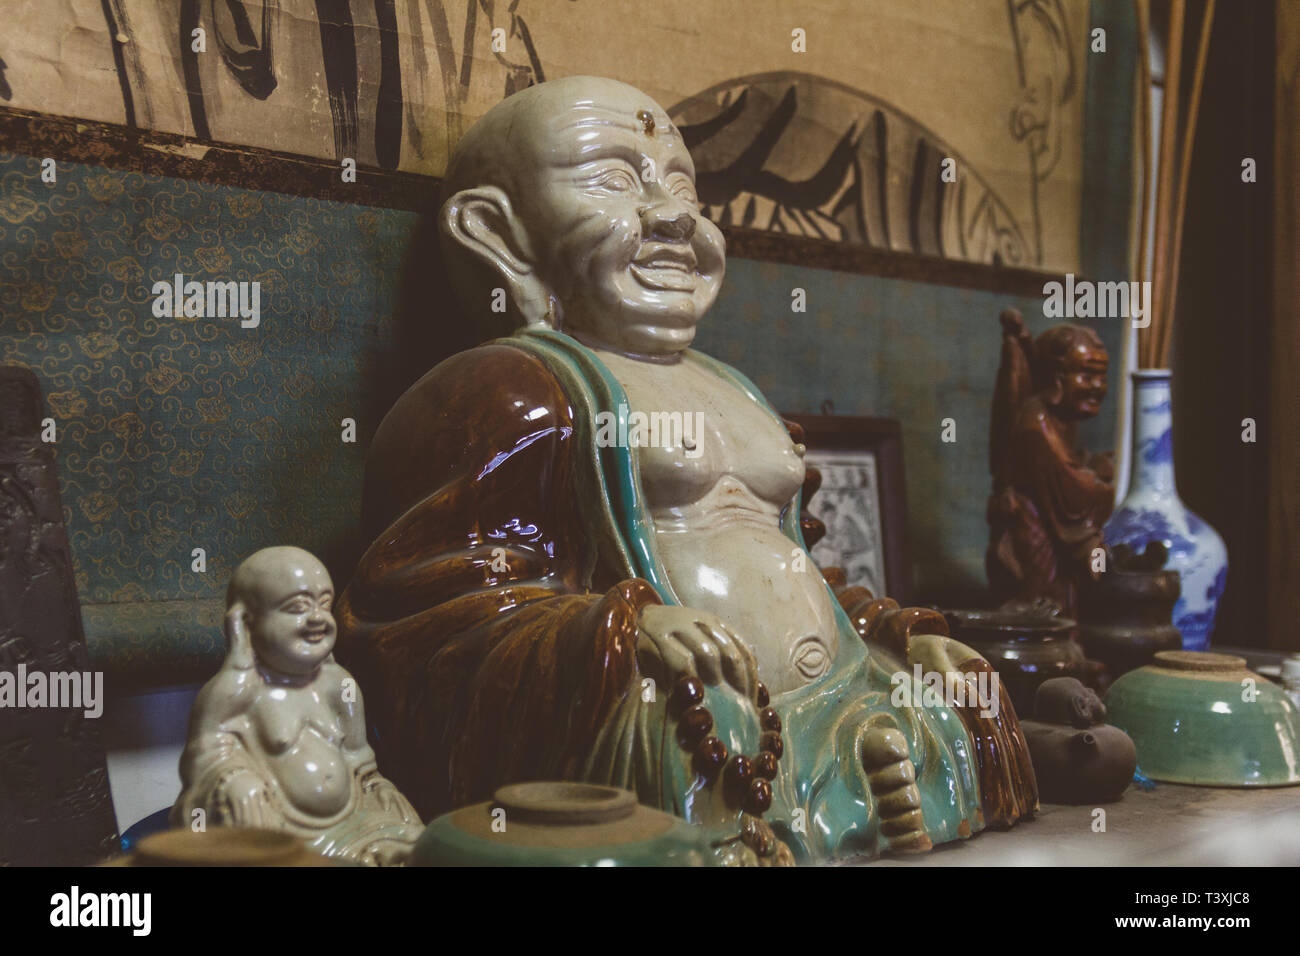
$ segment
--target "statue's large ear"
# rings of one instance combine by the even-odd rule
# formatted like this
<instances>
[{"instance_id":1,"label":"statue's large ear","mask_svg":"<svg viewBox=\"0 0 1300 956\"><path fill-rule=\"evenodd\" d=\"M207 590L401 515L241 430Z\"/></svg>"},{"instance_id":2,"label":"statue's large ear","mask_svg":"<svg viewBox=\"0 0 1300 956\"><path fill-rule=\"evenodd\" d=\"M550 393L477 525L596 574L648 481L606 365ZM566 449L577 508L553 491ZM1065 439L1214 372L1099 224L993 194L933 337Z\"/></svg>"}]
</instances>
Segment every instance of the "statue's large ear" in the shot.
<instances>
[{"instance_id":1,"label":"statue's large ear","mask_svg":"<svg viewBox=\"0 0 1300 956\"><path fill-rule=\"evenodd\" d=\"M470 252L485 265L529 324L553 324L555 318L551 292L535 271L536 262L528 236L506 193L496 186L482 186L459 191L448 199L441 210L440 227L444 236ZM485 297L484 306L492 306L493 288L480 290Z\"/></svg>"}]
</instances>

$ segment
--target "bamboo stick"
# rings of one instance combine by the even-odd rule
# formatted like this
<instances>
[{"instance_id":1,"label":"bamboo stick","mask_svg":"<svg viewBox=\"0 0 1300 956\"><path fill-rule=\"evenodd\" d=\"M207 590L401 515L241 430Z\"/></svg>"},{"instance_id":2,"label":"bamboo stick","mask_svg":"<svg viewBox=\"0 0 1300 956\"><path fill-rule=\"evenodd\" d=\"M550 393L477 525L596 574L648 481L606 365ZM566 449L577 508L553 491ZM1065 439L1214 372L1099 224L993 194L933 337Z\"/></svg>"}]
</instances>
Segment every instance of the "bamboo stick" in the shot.
<instances>
[{"instance_id":1,"label":"bamboo stick","mask_svg":"<svg viewBox=\"0 0 1300 956\"><path fill-rule=\"evenodd\" d=\"M1144 368L1153 368L1158 357L1156 342L1160 336L1160 326L1165 318L1162 306L1166 296L1170 218L1170 196L1173 190L1174 152L1172 144L1176 138L1179 100L1181 55L1185 0L1171 0L1159 151L1159 166L1156 185L1152 322L1140 337L1139 364Z\"/></svg>"},{"instance_id":2,"label":"bamboo stick","mask_svg":"<svg viewBox=\"0 0 1300 956\"><path fill-rule=\"evenodd\" d=\"M1178 180L1173 243L1165 308L1166 316L1160 330L1158 358L1162 367L1169 367L1180 270L1180 259L1189 175L1201 95L1208 56L1208 47L1215 9L1215 0L1206 0L1194 70L1189 106L1181 145L1182 153Z\"/></svg>"},{"instance_id":3,"label":"bamboo stick","mask_svg":"<svg viewBox=\"0 0 1300 956\"><path fill-rule=\"evenodd\" d=\"M1140 282L1147 281L1149 274L1148 243L1148 231L1150 227L1150 204L1152 196L1151 172L1152 152L1151 119L1151 75L1149 37L1149 0L1134 0L1136 10L1139 47L1139 111L1140 187L1138 191L1139 211L1136 280Z\"/></svg>"}]
</instances>

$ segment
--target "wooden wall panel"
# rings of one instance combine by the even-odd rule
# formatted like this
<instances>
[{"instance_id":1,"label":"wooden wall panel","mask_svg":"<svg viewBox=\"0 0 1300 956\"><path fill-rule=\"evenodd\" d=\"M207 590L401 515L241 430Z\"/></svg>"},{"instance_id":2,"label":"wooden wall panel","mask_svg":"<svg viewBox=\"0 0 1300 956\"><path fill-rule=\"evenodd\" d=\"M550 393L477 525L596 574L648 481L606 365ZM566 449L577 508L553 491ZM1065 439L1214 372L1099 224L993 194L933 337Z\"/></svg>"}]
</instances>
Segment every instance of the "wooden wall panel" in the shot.
<instances>
[{"instance_id":1,"label":"wooden wall panel","mask_svg":"<svg viewBox=\"0 0 1300 956\"><path fill-rule=\"evenodd\" d=\"M1270 646L1300 651L1300 2L1277 3L1277 54L1274 162L1276 172L1274 240L1274 306L1272 340L1271 396L1273 430L1270 445L1270 505L1268 619Z\"/></svg>"}]
</instances>

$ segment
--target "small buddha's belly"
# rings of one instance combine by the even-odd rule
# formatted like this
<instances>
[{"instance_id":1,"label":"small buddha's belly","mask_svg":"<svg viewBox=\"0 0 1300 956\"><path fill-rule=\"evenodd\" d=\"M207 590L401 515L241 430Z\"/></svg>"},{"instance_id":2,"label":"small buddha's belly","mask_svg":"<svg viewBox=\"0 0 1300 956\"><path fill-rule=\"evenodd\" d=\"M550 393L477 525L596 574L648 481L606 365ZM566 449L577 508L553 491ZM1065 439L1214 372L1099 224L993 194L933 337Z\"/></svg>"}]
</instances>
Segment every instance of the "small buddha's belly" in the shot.
<instances>
[{"instance_id":1,"label":"small buddha's belly","mask_svg":"<svg viewBox=\"0 0 1300 956\"><path fill-rule=\"evenodd\" d=\"M308 815L326 817L339 813L346 808L350 797L352 773L338 748L332 745L310 726L306 726L293 746L270 758L273 769L287 798L300 810Z\"/></svg>"},{"instance_id":2,"label":"small buddha's belly","mask_svg":"<svg viewBox=\"0 0 1300 956\"><path fill-rule=\"evenodd\" d=\"M681 604L717 614L751 649L757 660L759 675L774 695L818 679L828 671L838 649L838 632L826 587L817 566L780 531L774 510L719 502L725 493L674 511L672 521L656 521L656 548Z\"/></svg>"}]
</instances>

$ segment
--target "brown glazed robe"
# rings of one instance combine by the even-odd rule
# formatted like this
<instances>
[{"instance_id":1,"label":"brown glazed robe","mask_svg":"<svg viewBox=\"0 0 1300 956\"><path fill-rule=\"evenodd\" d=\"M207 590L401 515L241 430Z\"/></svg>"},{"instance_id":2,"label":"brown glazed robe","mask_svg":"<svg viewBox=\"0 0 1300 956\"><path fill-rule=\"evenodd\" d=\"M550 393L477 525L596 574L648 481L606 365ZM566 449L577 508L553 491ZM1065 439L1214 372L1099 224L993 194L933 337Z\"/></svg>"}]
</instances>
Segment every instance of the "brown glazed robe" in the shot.
<instances>
[{"instance_id":1,"label":"brown glazed robe","mask_svg":"<svg viewBox=\"0 0 1300 956\"><path fill-rule=\"evenodd\" d=\"M633 781L643 801L655 804L691 784L658 763L655 743L675 750L658 725L646 726L635 651L641 608L661 600L652 585L627 570L640 565L627 549L638 547L615 526L612 512L641 513L637 493L590 459L592 409L572 407L589 399L566 389L553 368L517 340L502 340L457 354L440 364L403 395L382 423L368 454L362 528L371 544L336 609L339 628L337 656L365 688L374 747L383 773L405 793L426 820L455 806L486 799L505 781L584 777ZM989 824L1011 824L1038 804L1026 748L1010 706L991 721L962 712L980 768L978 787ZM947 633L941 614L845 594L864 607L852 624L859 635L905 658L911 633ZM862 667L848 662L837 680L861 682ZM833 696L818 713L831 722L842 708ZM954 779L950 799L959 800L964 785Z\"/></svg>"},{"instance_id":2,"label":"brown glazed robe","mask_svg":"<svg viewBox=\"0 0 1300 956\"><path fill-rule=\"evenodd\" d=\"M1084 464L1081 454L1073 447L1074 429L1054 415L1037 395L1028 399L1017 414L1007 439L1003 480L989 501L987 516L992 532L985 565L996 600L1049 596L1069 618L1076 615L1080 583L1088 574L1093 549L1103 546L1102 528L1114 505L1114 488Z\"/></svg>"},{"instance_id":3,"label":"brown glazed robe","mask_svg":"<svg viewBox=\"0 0 1300 956\"><path fill-rule=\"evenodd\" d=\"M493 343L457 354L437 366L402 396L380 426L367 459L362 521L369 547L336 610L340 633L338 656L365 689L378 763L426 819L457 806L487 798L503 780L568 778L593 742L603 721L634 686L637 625L641 607L661 601L645 580L621 580L593 513L602 509L587 498L575 464L575 413L555 377L539 359L509 344Z\"/></svg>"}]
</instances>

